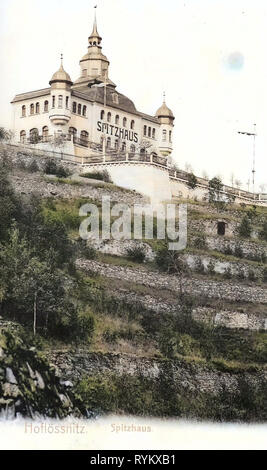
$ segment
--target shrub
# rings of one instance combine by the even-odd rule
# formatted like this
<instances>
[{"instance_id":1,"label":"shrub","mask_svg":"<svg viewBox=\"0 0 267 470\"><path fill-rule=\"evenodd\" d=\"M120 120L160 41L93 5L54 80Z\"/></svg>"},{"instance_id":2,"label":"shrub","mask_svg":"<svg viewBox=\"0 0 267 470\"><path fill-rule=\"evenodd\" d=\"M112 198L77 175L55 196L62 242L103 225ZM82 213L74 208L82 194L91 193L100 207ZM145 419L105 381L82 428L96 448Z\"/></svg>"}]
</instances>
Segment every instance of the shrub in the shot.
<instances>
[{"instance_id":1,"label":"shrub","mask_svg":"<svg viewBox=\"0 0 267 470\"><path fill-rule=\"evenodd\" d=\"M78 252L79 256L81 256L87 259L96 259L97 255L97 252L95 248L85 240L79 239L78 243L77 241L78 247Z\"/></svg>"},{"instance_id":2,"label":"shrub","mask_svg":"<svg viewBox=\"0 0 267 470\"><path fill-rule=\"evenodd\" d=\"M166 271L170 274L179 274L188 272L188 268L184 261L182 259L180 255L177 251L173 251L169 250L165 247L157 251L155 259L156 263L160 270Z\"/></svg>"},{"instance_id":3,"label":"shrub","mask_svg":"<svg viewBox=\"0 0 267 470\"><path fill-rule=\"evenodd\" d=\"M95 172L81 174L82 177L90 179L94 179L110 183L112 183L111 177L110 176L107 170L103 170L105 171L93 171Z\"/></svg>"},{"instance_id":4,"label":"shrub","mask_svg":"<svg viewBox=\"0 0 267 470\"><path fill-rule=\"evenodd\" d=\"M36 160L32 160L30 164L28 165L27 170L32 173L39 171L39 168L37 163Z\"/></svg>"},{"instance_id":5,"label":"shrub","mask_svg":"<svg viewBox=\"0 0 267 470\"><path fill-rule=\"evenodd\" d=\"M250 281L256 281L257 279L256 273L254 271L250 270L249 269L248 278Z\"/></svg>"},{"instance_id":6,"label":"shrub","mask_svg":"<svg viewBox=\"0 0 267 470\"><path fill-rule=\"evenodd\" d=\"M45 174L54 175L58 176L60 178L64 178L68 177L71 173L68 169L65 169L62 165L58 165L56 161L52 159L48 159L45 164L44 170Z\"/></svg>"},{"instance_id":7,"label":"shrub","mask_svg":"<svg viewBox=\"0 0 267 470\"><path fill-rule=\"evenodd\" d=\"M251 219L246 215L245 215L242 220L238 228L238 232L241 237L248 238L250 237L252 232Z\"/></svg>"},{"instance_id":8,"label":"shrub","mask_svg":"<svg viewBox=\"0 0 267 470\"><path fill-rule=\"evenodd\" d=\"M140 246L135 246L132 248L128 248L127 251L127 257L132 260L139 263L143 263L145 259L146 255L146 253L144 247Z\"/></svg>"},{"instance_id":9,"label":"shrub","mask_svg":"<svg viewBox=\"0 0 267 470\"><path fill-rule=\"evenodd\" d=\"M225 270L223 274L226 279L231 279L232 277L232 275L230 267L226 268L225 269Z\"/></svg>"},{"instance_id":10,"label":"shrub","mask_svg":"<svg viewBox=\"0 0 267 470\"><path fill-rule=\"evenodd\" d=\"M208 272L210 275L214 275L215 273L215 262L212 260L210 260L207 266Z\"/></svg>"},{"instance_id":11,"label":"shrub","mask_svg":"<svg viewBox=\"0 0 267 470\"><path fill-rule=\"evenodd\" d=\"M206 239L205 235L201 235L197 237L196 237L193 242L194 247L198 249L205 249L206 247Z\"/></svg>"},{"instance_id":12,"label":"shrub","mask_svg":"<svg viewBox=\"0 0 267 470\"><path fill-rule=\"evenodd\" d=\"M195 189L195 188L197 185L197 180L196 176L192 173L190 173L187 178L187 186L191 189Z\"/></svg>"},{"instance_id":13,"label":"shrub","mask_svg":"<svg viewBox=\"0 0 267 470\"><path fill-rule=\"evenodd\" d=\"M266 241L267 241L267 221L265 221L260 232L259 233L260 238Z\"/></svg>"},{"instance_id":14,"label":"shrub","mask_svg":"<svg viewBox=\"0 0 267 470\"><path fill-rule=\"evenodd\" d=\"M205 272L205 268L203 263L201 259L199 258L197 258L195 262L195 271L201 274L204 274Z\"/></svg>"},{"instance_id":15,"label":"shrub","mask_svg":"<svg viewBox=\"0 0 267 470\"><path fill-rule=\"evenodd\" d=\"M234 250L234 254L236 257L243 258L244 256L244 254L242 249L240 245L236 245Z\"/></svg>"}]
</instances>

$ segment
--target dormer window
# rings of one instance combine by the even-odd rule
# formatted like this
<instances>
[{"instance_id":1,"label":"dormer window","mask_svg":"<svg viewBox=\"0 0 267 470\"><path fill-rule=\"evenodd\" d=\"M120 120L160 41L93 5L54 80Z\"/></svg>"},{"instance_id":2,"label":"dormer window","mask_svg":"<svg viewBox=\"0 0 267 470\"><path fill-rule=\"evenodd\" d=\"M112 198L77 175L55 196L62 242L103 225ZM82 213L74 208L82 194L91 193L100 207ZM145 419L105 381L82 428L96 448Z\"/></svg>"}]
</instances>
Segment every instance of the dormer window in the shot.
<instances>
[{"instance_id":1,"label":"dormer window","mask_svg":"<svg viewBox=\"0 0 267 470\"><path fill-rule=\"evenodd\" d=\"M115 104L119 104L119 100L118 95L117 93L112 93L112 99Z\"/></svg>"}]
</instances>

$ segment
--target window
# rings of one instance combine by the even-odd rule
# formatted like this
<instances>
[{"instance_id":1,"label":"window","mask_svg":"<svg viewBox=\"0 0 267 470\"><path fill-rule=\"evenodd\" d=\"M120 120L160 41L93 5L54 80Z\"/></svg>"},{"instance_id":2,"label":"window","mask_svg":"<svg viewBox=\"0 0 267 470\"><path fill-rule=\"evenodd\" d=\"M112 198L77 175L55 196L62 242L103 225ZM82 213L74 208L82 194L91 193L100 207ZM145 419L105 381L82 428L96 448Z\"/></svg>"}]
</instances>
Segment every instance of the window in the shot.
<instances>
[{"instance_id":1,"label":"window","mask_svg":"<svg viewBox=\"0 0 267 470\"><path fill-rule=\"evenodd\" d=\"M40 105L38 101L36 104L36 113L39 114L40 112Z\"/></svg>"},{"instance_id":2,"label":"window","mask_svg":"<svg viewBox=\"0 0 267 470\"><path fill-rule=\"evenodd\" d=\"M86 116L87 108L84 104L82 114L84 116Z\"/></svg>"},{"instance_id":3,"label":"window","mask_svg":"<svg viewBox=\"0 0 267 470\"><path fill-rule=\"evenodd\" d=\"M130 149L131 153L135 153L135 145L131 145Z\"/></svg>"},{"instance_id":4,"label":"window","mask_svg":"<svg viewBox=\"0 0 267 470\"><path fill-rule=\"evenodd\" d=\"M115 141L115 146L114 144L115 150L118 150L119 146L119 141L117 138Z\"/></svg>"},{"instance_id":5,"label":"window","mask_svg":"<svg viewBox=\"0 0 267 470\"><path fill-rule=\"evenodd\" d=\"M116 115L115 120L115 124L119 124L119 115Z\"/></svg>"},{"instance_id":6,"label":"window","mask_svg":"<svg viewBox=\"0 0 267 470\"><path fill-rule=\"evenodd\" d=\"M44 112L48 112L49 102L46 100L44 103Z\"/></svg>"},{"instance_id":7,"label":"window","mask_svg":"<svg viewBox=\"0 0 267 470\"><path fill-rule=\"evenodd\" d=\"M172 140L172 131L169 131L169 141L171 144Z\"/></svg>"},{"instance_id":8,"label":"window","mask_svg":"<svg viewBox=\"0 0 267 470\"><path fill-rule=\"evenodd\" d=\"M107 122L111 122L111 114L112 113L108 112L107 117Z\"/></svg>"},{"instance_id":9,"label":"window","mask_svg":"<svg viewBox=\"0 0 267 470\"><path fill-rule=\"evenodd\" d=\"M72 112L75 113L77 112L77 103L75 102L73 102L72 108Z\"/></svg>"},{"instance_id":10,"label":"window","mask_svg":"<svg viewBox=\"0 0 267 470\"><path fill-rule=\"evenodd\" d=\"M81 115L82 113L82 105L80 104L78 104L78 114Z\"/></svg>"},{"instance_id":11,"label":"window","mask_svg":"<svg viewBox=\"0 0 267 470\"><path fill-rule=\"evenodd\" d=\"M123 121L123 127L126 127L127 125L127 120L124 116Z\"/></svg>"},{"instance_id":12,"label":"window","mask_svg":"<svg viewBox=\"0 0 267 470\"><path fill-rule=\"evenodd\" d=\"M113 93L112 95L112 99L114 103L119 104L119 101L117 93Z\"/></svg>"},{"instance_id":13,"label":"window","mask_svg":"<svg viewBox=\"0 0 267 470\"><path fill-rule=\"evenodd\" d=\"M23 129L20 133L20 142L22 143L26 143L26 131L24 130Z\"/></svg>"},{"instance_id":14,"label":"window","mask_svg":"<svg viewBox=\"0 0 267 470\"><path fill-rule=\"evenodd\" d=\"M22 117L25 117L26 115L26 107L24 104L22 107Z\"/></svg>"},{"instance_id":15,"label":"window","mask_svg":"<svg viewBox=\"0 0 267 470\"><path fill-rule=\"evenodd\" d=\"M163 141L166 141L167 137L167 130L164 129L163 132Z\"/></svg>"},{"instance_id":16,"label":"window","mask_svg":"<svg viewBox=\"0 0 267 470\"><path fill-rule=\"evenodd\" d=\"M102 110L100 114L100 119L103 120L104 120L105 114L104 110Z\"/></svg>"},{"instance_id":17,"label":"window","mask_svg":"<svg viewBox=\"0 0 267 470\"><path fill-rule=\"evenodd\" d=\"M87 75L87 69L83 69L82 74L83 77L86 77Z\"/></svg>"},{"instance_id":18,"label":"window","mask_svg":"<svg viewBox=\"0 0 267 470\"><path fill-rule=\"evenodd\" d=\"M224 222L218 222L217 227L217 234L220 235L225 235L226 227L226 223Z\"/></svg>"},{"instance_id":19,"label":"window","mask_svg":"<svg viewBox=\"0 0 267 470\"><path fill-rule=\"evenodd\" d=\"M155 139L155 135L156 131L154 127L152 131L152 138Z\"/></svg>"},{"instance_id":20,"label":"window","mask_svg":"<svg viewBox=\"0 0 267 470\"><path fill-rule=\"evenodd\" d=\"M63 107L63 97L64 96L60 95L58 97L58 107L61 108Z\"/></svg>"},{"instance_id":21,"label":"window","mask_svg":"<svg viewBox=\"0 0 267 470\"><path fill-rule=\"evenodd\" d=\"M34 113L34 104L31 104L30 107L30 114L33 115Z\"/></svg>"},{"instance_id":22,"label":"window","mask_svg":"<svg viewBox=\"0 0 267 470\"><path fill-rule=\"evenodd\" d=\"M124 151L126 150L126 142L122 142L122 145L121 150Z\"/></svg>"},{"instance_id":23,"label":"window","mask_svg":"<svg viewBox=\"0 0 267 470\"><path fill-rule=\"evenodd\" d=\"M52 108L56 107L55 106L55 96L52 96Z\"/></svg>"},{"instance_id":24,"label":"window","mask_svg":"<svg viewBox=\"0 0 267 470\"><path fill-rule=\"evenodd\" d=\"M71 137L72 135L74 139L75 138L77 134L77 129L73 127L70 127L69 130L69 134Z\"/></svg>"},{"instance_id":25,"label":"window","mask_svg":"<svg viewBox=\"0 0 267 470\"><path fill-rule=\"evenodd\" d=\"M69 98L67 95L66 100L66 109L68 109L69 105Z\"/></svg>"},{"instance_id":26,"label":"window","mask_svg":"<svg viewBox=\"0 0 267 470\"><path fill-rule=\"evenodd\" d=\"M39 133L37 128L34 128L30 130L30 142L34 144L39 142Z\"/></svg>"},{"instance_id":27,"label":"window","mask_svg":"<svg viewBox=\"0 0 267 470\"><path fill-rule=\"evenodd\" d=\"M82 130L81 133L81 140L88 141L89 135L89 134L86 130Z\"/></svg>"},{"instance_id":28,"label":"window","mask_svg":"<svg viewBox=\"0 0 267 470\"><path fill-rule=\"evenodd\" d=\"M144 136L146 136L147 132L147 127L148 126L144 125Z\"/></svg>"},{"instance_id":29,"label":"window","mask_svg":"<svg viewBox=\"0 0 267 470\"><path fill-rule=\"evenodd\" d=\"M133 120L132 119L130 126L131 130L133 130L135 125L135 121Z\"/></svg>"},{"instance_id":30,"label":"window","mask_svg":"<svg viewBox=\"0 0 267 470\"><path fill-rule=\"evenodd\" d=\"M47 126L44 126L42 129L42 133L43 141L46 142L48 141L48 138L49 130Z\"/></svg>"},{"instance_id":31,"label":"window","mask_svg":"<svg viewBox=\"0 0 267 470\"><path fill-rule=\"evenodd\" d=\"M148 137L151 137L151 127L148 127Z\"/></svg>"},{"instance_id":32,"label":"window","mask_svg":"<svg viewBox=\"0 0 267 470\"><path fill-rule=\"evenodd\" d=\"M109 149L111 148L111 139L109 136L107 139L106 148Z\"/></svg>"}]
</instances>

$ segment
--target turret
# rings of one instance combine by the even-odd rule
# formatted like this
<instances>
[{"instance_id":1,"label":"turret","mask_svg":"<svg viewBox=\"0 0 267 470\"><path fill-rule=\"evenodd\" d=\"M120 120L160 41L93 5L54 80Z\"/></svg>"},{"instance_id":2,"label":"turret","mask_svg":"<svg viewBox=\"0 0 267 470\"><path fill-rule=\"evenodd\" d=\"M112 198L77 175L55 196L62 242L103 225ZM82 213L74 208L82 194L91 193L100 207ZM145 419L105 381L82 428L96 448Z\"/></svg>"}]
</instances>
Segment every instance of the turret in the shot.
<instances>
[{"instance_id":1,"label":"turret","mask_svg":"<svg viewBox=\"0 0 267 470\"><path fill-rule=\"evenodd\" d=\"M108 86L114 87L115 89L116 86L108 77L109 62L106 56L102 52L102 47L101 45L102 39L98 32L97 27L97 21L95 16L92 32L88 39L88 50L87 54L83 56L80 62L81 73L79 79L74 82L74 88L83 86L87 86L96 83L101 83L106 82Z\"/></svg>"},{"instance_id":2,"label":"turret","mask_svg":"<svg viewBox=\"0 0 267 470\"><path fill-rule=\"evenodd\" d=\"M156 115L160 123L161 133L159 141L159 149L162 155L165 156L169 155L172 151L172 135L174 124L174 120L175 118L171 110L167 106L165 100L165 93L162 106L157 110Z\"/></svg>"},{"instance_id":3,"label":"turret","mask_svg":"<svg viewBox=\"0 0 267 470\"><path fill-rule=\"evenodd\" d=\"M63 65L63 57L61 54L61 64L59 70L55 72L51 79L49 83L51 86L51 104L49 116L50 120L53 124L53 125L57 126L57 130L67 133L65 129L65 125L69 122L71 115L71 90L72 82L70 77L68 73L64 70Z\"/></svg>"}]
</instances>

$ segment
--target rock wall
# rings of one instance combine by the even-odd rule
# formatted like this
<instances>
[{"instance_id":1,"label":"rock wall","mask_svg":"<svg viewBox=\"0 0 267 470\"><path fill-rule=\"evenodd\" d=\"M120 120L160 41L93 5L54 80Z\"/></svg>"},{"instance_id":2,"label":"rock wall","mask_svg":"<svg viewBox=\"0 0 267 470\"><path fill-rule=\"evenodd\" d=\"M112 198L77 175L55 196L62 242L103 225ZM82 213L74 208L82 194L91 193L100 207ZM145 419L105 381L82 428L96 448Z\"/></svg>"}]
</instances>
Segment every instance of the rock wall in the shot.
<instances>
[{"instance_id":1,"label":"rock wall","mask_svg":"<svg viewBox=\"0 0 267 470\"><path fill-rule=\"evenodd\" d=\"M265 288L236 284L238 283L224 281L220 282L211 280L191 278L184 278L182 281L182 290L192 296L203 296L207 298L222 299L228 300L234 302L248 302L267 303L267 292ZM78 268L90 272L94 272L109 278L121 279L138 284L169 290L179 293L181 289L181 281L178 276L172 276L148 271L144 269L140 270L126 267L117 266L113 266L95 261L78 259L76 263Z\"/></svg>"},{"instance_id":2,"label":"rock wall","mask_svg":"<svg viewBox=\"0 0 267 470\"><path fill-rule=\"evenodd\" d=\"M263 371L258 373L250 373L246 372L232 374L211 369L181 360L169 360L149 359L131 356L123 354L114 354L110 353L106 354L85 352L69 352L55 351L47 354L49 361L56 367L58 375L65 380L79 380L84 376L88 376L96 374L114 373L120 375L125 374L146 377L157 380L162 376L169 379L173 383L183 387L185 393L189 392L199 391L213 395L217 395L224 390L233 391L237 391L239 387L239 379L245 380L251 383L256 383L260 380L265 381L267 377L267 371Z\"/></svg>"}]
</instances>

